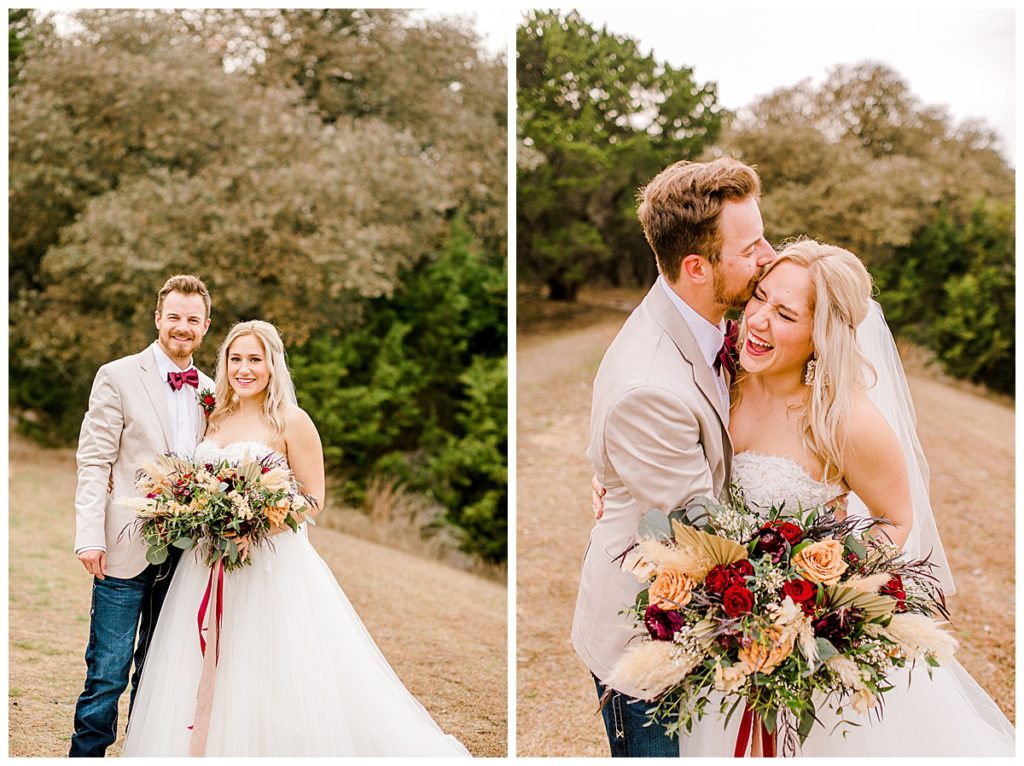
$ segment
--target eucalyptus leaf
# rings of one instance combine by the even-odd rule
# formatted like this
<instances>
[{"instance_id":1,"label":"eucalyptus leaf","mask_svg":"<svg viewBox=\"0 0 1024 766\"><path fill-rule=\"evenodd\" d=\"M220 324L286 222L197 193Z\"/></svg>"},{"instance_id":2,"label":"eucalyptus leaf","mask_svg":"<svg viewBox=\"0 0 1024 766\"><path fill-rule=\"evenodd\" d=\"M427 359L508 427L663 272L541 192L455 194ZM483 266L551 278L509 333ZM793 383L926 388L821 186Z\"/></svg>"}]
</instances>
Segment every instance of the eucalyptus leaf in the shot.
<instances>
[{"instance_id":1,"label":"eucalyptus leaf","mask_svg":"<svg viewBox=\"0 0 1024 766\"><path fill-rule=\"evenodd\" d=\"M652 538L660 540L668 539L672 539L672 527L668 516L660 510L653 509L648 511L642 516L637 529L638 536L642 538Z\"/></svg>"},{"instance_id":2,"label":"eucalyptus leaf","mask_svg":"<svg viewBox=\"0 0 1024 766\"><path fill-rule=\"evenodd\" d=\"M166 545L160 547L147 549L146 556L147 561L151 564L158 565L164 563L168 557L168 553Z\"/></svg>"},{"instance_id":3,"label":"eucalyptus leaf","mask_svg":"<svg viewBox=\"0 0 1024 766\"><path fill-rule=\"evenodd\" d=\"M832 657L837 655L840 653L830 641L824 638L819 637L815 639L819 660L823 663Z\"/></svg>"},{"instance_id":4,"label":"eucalyptus leaf","mask_svg":"<svg viewBox=\"0 0 1024 766\"><path fill-rule=\"evenodd\" d=\"M687 513L685 510L677 509L668 514L667 517L670 523L673 520L677 520L681 523L687 523L688 519Z\"/></svg>"},{"instance_id":5,"label":"eucalyptus leaf","mask_svg":"<svg viewBox=\"0 0 1024 766\"><path fill-rule=\"evenodd\" d=\"M844 539L844 545L857 556L862 559L866 557L867 553L867 549L857 537L851 534Z\"/></svg>"},{"instance_id":6,"label":"eucalyptus leaf","mask_svg":"<svg viewBox=\"0 0 1024 766\"><path fill-rule=\"evenodd\" d=\"M227 552L229 560L232 564L236 563L239 557L239 551L237 545L231 541L227 541Z\"/></svg>"},{"instance_id":7,"label":"eucalyptus leaf","mask_svg":"<svg viewBox=\"0 0 1024 766\"><path fill-rule=\"evenodd\" d=\"M646 588L638 592L635 603L637 609L641 610L646 609L649 603L649 592Z\"/></svg>"},{"instance_id":8,"label":"eucalyptus leaf","mask_svg":"<svg viewBox=\"0 0 1024 766\"><path fill-rule=\"evenodd\" d=\"M196 540L188 536L177 538L173 543L174 547L184 550L190 550L195 544Z\"/></svg>"}]
</instances>

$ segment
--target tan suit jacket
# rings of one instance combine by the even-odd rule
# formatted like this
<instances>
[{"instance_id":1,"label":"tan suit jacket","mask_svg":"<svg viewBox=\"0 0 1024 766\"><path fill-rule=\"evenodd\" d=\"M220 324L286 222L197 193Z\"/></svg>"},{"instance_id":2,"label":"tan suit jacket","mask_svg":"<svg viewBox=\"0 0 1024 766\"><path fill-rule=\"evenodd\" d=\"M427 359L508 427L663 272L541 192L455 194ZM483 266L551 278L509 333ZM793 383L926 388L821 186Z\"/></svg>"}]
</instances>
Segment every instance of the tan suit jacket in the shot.
<instances>
[{"instance_id":1,"label":"tan suit jacket","mask_svg":"<svg viewBox=\"0 0 1024 766\"><path fill-rule=\"evenodd\" d=\"M594 383L590 445L587 451L598 479L606 489L603 516L594 526L584 558L572 632L573 647L598 679L605 679L636 633L630 618L619 613L633 604L642 586L630 572L622 571L615 560L634 541L641 516L653 508L667 513L699 497L720 497L729 480L732 452L722 401L714 376L686 322L657 282L637 309L631 314L604 356ZM636 690L618 689L629 696L636 696Z\"/></svg>"},{"instance_id":2,"label":"tan suit jacket","mask_svg":"<svg viewBox=\"0 0 1024 766\"><path fill-rule=\"evenodd\" d=\"M134 512L115 503L117 499L138 494L135 485L137 473L142 466L171 449L173 441L164 388L169 383L161 379L154 351L148 348L142 352L105 364L96 374L90 396L89 407L82 424L77 452L78 478L76 497L76 551L88 547L106 547L107 575L122 579L134 578L147 566L145 545L133 528ZM200 372L200 389L213 387L213 380ZM205 427L205 416L201 414L198 438L202 438ZM108 491L111 476L114 489Z\"/></svg>"}]
</instances>

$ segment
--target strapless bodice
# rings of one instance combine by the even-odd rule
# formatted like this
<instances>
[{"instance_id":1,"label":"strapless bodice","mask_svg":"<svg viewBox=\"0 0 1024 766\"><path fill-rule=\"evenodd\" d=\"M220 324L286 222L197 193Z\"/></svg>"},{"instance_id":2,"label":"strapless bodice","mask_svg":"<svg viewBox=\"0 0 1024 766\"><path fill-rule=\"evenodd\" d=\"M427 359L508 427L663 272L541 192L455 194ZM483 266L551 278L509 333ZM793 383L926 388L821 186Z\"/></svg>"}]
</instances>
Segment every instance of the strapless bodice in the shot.
<instances>
[{"instance_id":1,"label":"strapless bodice","mask_svg":"<svg viewBox=\"0 0 1024 766\"><path fill-rule=\"evenodd\" d=\"M763 454L744 450L734 456L732 467L733 480L742 490L746 499L750 503L767 508L773 505L777 506L785 501L787 510L795 511L798 503L805 508L830 502L845 491L840 486L816 480L801 466L790 458Z\"/></svg>"},{"instance_id":2,"label":"strapless bodice","mask_svg":"<svg viewBox=\"0 0 1024 766\"><path fill-rule=\"evenodd\" d=\"M263 442L255 441L240 441L230 443L222 447L209 438L205 438L196 448L194 458L197 463L218 462L224 460L228 460L234 463L249 460L257 460L268 454L272 454L278 457L283 457L281 454Z\"/></svg>"}]
</instances>

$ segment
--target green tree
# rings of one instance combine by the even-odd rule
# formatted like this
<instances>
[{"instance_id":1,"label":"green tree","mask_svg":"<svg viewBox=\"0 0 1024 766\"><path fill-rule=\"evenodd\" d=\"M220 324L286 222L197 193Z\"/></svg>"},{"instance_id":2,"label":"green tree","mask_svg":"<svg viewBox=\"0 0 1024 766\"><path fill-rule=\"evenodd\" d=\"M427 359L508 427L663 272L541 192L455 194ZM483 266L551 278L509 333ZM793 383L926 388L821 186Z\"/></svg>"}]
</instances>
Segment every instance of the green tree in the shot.
<instances>
[{"instance_id":1,"label":"green tree","mask_svg":"<svg viewBox=\"0 0 1024 766\"><path fill-rule=\"evenodd\" d=\"M117 13L108 37L98 39L91 26L97 15L81 14L82 29L72 36L38 35L34 54L27 58L9 98L10 222L10 295L13 300L22 290L40 287L40 265L45 252L59 241L62 228L71 224L91 200L118 188L126 180L163 170L193 175L206 166L240 150L255 116L248 106L261 100L240 77L227 74L217 59L196 43L175 45L153 42L141 46L140 41L157 33L171 21L166 14L137 19Z\"/></svg>"},{"instance_id":2,"label":"green tree","mask_svg":"<svg viewBox=\"0 0 1024 766\"><path fill-rule=\"evenodd\" d=\"M638 186L671 161L696 157L718 134L721 119L714 84L698 85L690 68L675 68L641 52L635 39L596 29L575 12L564 14L532 10L517 32L518 135L524 149L518 167L517 256L521 277L546 285L551 299L574 299L586 276L602 275L615 282L649 272L652 260L635 220L635 196Z\"/></svg>"},{"instance_id":3,"label":"green tree","mask_svg":"<svg viewBox=\"0 0 1024 766\"><path fill-rule=\"evenodd\" d=\"M410 488L433 496L447 508L447 520L462 531L463 548L494 562L505 559L507 473L506 282L503 259L486 254L459 219L454 220L449 240L435 257L426 257L403 272L392 295L374 300L366 310L363 321L338 338L320 338L292 350L290 356L300 402L319 426L330 468L345 477L344 489L349 500L361 500L371 475L384 474Z\"/></svg>"},{"instance_id":4,"label":"green tree","mask_svg":"<svg viewBox=\"0 0 1024 766\"><path fill-rule=\"evenodd\" d=\"M457 431L447 436L447 443L430 464L431 491L449 511L448 517L462 532L462 547L491 562L504 562L507 556L507 421L506 412L507 390L507 359L481 356L459 378L466 391L457 418Z\"/></svg>"},{"instance_id":5,"label":"green tree","mask_svg":"<svg viewBox=\"0 0 1024 766\"><path fill-rule=\"evenodd\" d=\"M456 207L489 252L503 252L506 246L507 124L507 65L503 58L483 55L477 34L463 21L452 18L411 20L407 12L382 9L294 9L244 13L248 38L261 54L252 64L253 75L266 84L297 86L322 120L330 125L343 118L375 118L408 133L418 144L424 157L448 185L443 200L450 207Z\"/></svg>"},{"instance_id":6,"label":"green tree","mask_svg":"<svg viewBox=\"0 0 1024 766\"><path fill-rule=\"evenodd\" d=\"M22 60L25 54L26 41L30 34L32 24L31 11L27 9L9 9L8 13L9 19L9 88L17 81L22 64Z\"/></svg>"},{"instance_id":7,"label":"green tree","mask_svg":"<svg viewBox=\"0 0 1024 766\"><path fill-rule=\"evenodd\" d=\"M1015 306L1014 209L1012 204L991 207L979 204L973 211L963 233L962 244L969 262L967 270L946 281L943 309L936 318L932 346L948 371L954 375L985 385L994 390L1009 394L1014 393L1015 331Z\"/></svg>"}]
</instances>

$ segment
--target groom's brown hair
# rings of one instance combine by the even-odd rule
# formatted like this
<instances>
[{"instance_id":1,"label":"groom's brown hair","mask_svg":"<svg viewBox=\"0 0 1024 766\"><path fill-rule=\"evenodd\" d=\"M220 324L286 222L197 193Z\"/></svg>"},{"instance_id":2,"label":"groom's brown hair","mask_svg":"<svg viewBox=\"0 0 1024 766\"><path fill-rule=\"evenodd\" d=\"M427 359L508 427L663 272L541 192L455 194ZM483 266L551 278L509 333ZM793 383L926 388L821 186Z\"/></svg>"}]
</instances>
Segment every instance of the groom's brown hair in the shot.
<instances>
[{"instance_id":1,"label":"groom's brown hair","mask_svg":"<svg viewBox=\"0 0 1024 766\"><path fill-rule=\"evenodd\" d=\"M210 317L211 305L211 299L208 291L204 283L197 275L175 275L168 278L158 293L156 313L161 315L164 299L172 292L178 292L187 295L197 294L203 297L207 319Z\"/></svg>"},{"instance_id":2,"label":"groom's brown hair","mask_svg":"<svg viewBox=\"0 0 1024 766\"><path fill-rule=\"evenodd\" d=\"M680 161L666 168L638 191L638 215L647 240L655 254L660 270L671 283L679 279L682 260L689 254L702 255L714 266L718 263L721 253L722 241L718 224L720 213L725 202L742 200L750 196L759 197L761 189L759 179L754 169L730 157L725 157L706 163Z\"/></svg>"}]
</instances>

